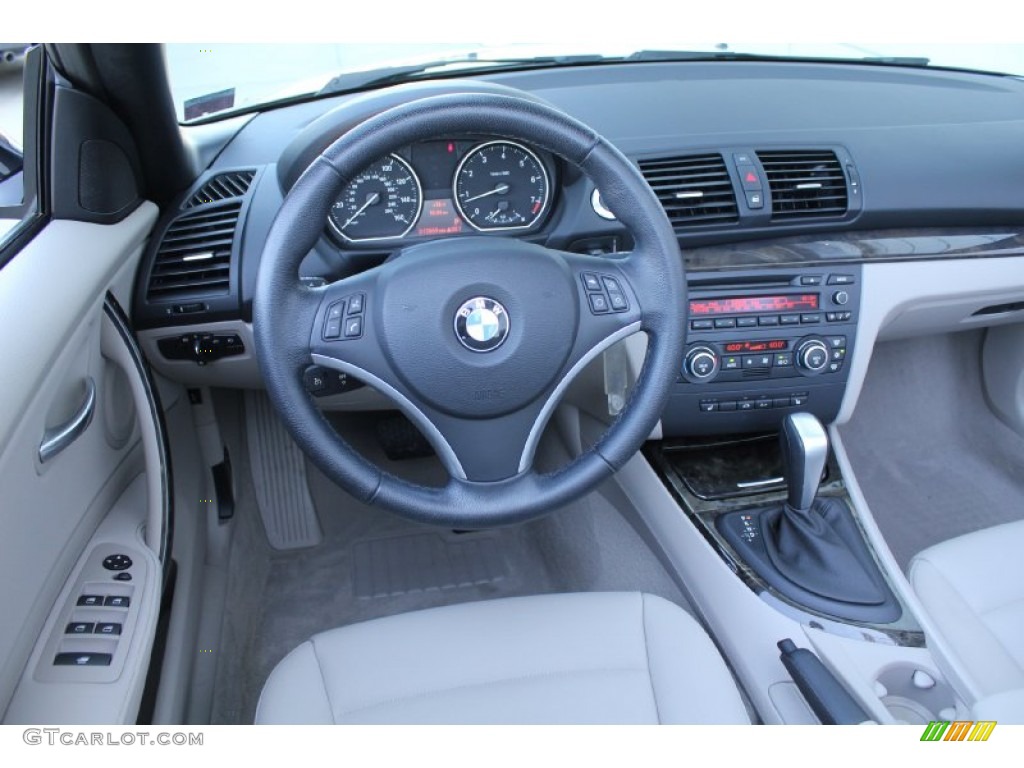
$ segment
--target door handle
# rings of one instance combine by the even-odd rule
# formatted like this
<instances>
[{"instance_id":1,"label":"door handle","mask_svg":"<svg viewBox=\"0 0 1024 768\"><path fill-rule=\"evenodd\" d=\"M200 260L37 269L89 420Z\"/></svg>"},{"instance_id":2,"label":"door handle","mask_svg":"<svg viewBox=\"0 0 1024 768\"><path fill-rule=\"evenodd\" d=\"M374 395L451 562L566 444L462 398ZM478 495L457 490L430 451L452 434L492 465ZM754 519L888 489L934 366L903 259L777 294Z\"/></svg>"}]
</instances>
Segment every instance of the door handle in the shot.
<instances>
[{"instance_id":1,"label":"door handle","mask_svg":"<svg viewBox=\"0 0 1024 768\"><path fill-rule=\"evenodd\" d=\"M84 401L76 413L64 424L48 429L44 433L38 452L39 462L44 463L53 458L73 443L87 429L91 422L94 414L96 401L96 389L94 381L91 377L86 377L85 381L86 389Z\"/></svg>"}]
</instances>

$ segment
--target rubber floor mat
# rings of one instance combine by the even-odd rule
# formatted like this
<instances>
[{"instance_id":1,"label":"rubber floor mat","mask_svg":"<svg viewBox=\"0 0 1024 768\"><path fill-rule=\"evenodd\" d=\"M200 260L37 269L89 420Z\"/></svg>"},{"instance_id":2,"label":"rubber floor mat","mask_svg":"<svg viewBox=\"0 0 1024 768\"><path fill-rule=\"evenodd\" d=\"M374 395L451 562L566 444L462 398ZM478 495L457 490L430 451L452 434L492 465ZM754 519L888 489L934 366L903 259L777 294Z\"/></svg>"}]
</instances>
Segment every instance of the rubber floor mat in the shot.
<instances>
[{"instance_id":1,"label":"rubber floor mat","mask_svg":"<svg viewBox=\"0 0 1024 768\"><path fill-rule=\"evenodd\" d=\"M360 599L393 597L409 593L458 589L496 583L508 577L508 565L496 535L476 533L459 535L424 532L356 542L353 547L354 595Z\"/></svg>"}]
</instances>

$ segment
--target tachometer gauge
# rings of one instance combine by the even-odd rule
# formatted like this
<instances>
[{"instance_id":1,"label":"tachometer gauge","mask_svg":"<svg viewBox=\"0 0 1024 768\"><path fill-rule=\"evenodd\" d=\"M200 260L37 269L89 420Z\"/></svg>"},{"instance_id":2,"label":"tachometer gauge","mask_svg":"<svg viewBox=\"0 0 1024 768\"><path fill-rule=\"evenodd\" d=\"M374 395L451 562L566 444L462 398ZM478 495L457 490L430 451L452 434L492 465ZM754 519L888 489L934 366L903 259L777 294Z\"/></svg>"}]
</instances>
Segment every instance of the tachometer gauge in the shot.
<instances>
[{"instance_id":1,"label":"tachometer gauge","mask_svg":"<svg viewBox=\"0 0 1024 768\"><path fill-rule=\"evenodd\" d=\"M420 214L423 196L419 179L409 164L397 155L389 155L366 168L347 184L331 209L328 222L336 232L347 240L356 242L404 237L414 225Z\"/></svg>"},{"instance_id":2,"label":"tachometer gauge","mask_svg":"<svg viewBox=\"0 0 1024 768\"><path fill-rule=\"evenodd\" d=\"M477 230L508 230L529 228L537 222L547 209L550 192L547 170L534 152L519 144L507 141L494 141L477 146L464 157L455 173L454 184L454 197L460 213Z\"/></svg>"}]
</instances>

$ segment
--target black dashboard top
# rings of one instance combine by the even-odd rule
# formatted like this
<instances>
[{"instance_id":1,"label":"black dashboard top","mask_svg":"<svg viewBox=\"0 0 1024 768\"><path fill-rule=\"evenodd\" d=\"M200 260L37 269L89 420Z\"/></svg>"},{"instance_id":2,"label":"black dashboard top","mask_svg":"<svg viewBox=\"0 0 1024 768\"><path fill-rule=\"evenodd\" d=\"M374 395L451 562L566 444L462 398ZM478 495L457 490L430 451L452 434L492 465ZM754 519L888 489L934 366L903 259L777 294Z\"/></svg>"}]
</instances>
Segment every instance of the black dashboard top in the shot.
<instances>
[{"instance_id":1,"label":"black dashboard top","mask_svg":"<svg viewBox=\"0 0 1024 768\"><path fill-rule=\"evenodd\" d=\"M1024 179L1024 81L1011 77L852 64L759 62L609 64L489 75L474 81L439 80L270 109L238 124L240 128L199 148L199 155L216 158L173 210L166 211L141 274L134 310L141 327L248 316L255 274L266 233L288 188L312 157L349 126L398 102L437 92L517 89L526 97L546 101L595 128L642 167L673 220L690 269L722 269L823 260L854 261L872 257L915 258L948 254L999 255L1020 251ZM539 151L543 166L551 172L550 210L522 231L502 232L497 236L525 236L555 247L599 254L631 245L619 222L599 215L592 185ZM210 282L164 268L181 255L179 229L234 206L234 230L224 230L225 256L223 279ZM391 252L388 247L358 249L331 234L325 221L325 236L302 268L306 277L329 279L375 264ZM251 180L238 198L213 199L206 205L183 207L223 174L249 173ZM893 245L909 233L890 230L914 230L915 245ZM171 275L161 291L154 281L160 270ZM370 194L353 198L353 213ZM195 312L177 312L185 304Z\"/></svg>"}]
</instances>

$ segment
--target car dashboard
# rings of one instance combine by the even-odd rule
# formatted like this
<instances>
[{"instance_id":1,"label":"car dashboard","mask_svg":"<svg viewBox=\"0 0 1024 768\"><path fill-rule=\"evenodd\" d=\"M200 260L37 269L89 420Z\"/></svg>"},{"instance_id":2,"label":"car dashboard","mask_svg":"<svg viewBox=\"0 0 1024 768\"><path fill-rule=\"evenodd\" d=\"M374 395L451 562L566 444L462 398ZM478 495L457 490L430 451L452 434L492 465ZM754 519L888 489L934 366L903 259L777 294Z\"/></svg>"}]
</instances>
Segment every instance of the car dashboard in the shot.
<instances>
[{"instance_id":1,"label":"car dashboard","mask_svg":"<svg viewBox=\"0 0 1024 768\"><path fill-rule=\"evenodd\" d=\"M364 93L323 98L186 129L200 171L196 183L163 213L138 276L133 315L145 350L157 370L185 384L253 388L261 385L252 339L252 299L264 241L283 198L308 165L337 138L373 114L423 96L456 92L504 93L553 105L597 130L637 165L660 201L678 237L689 286L686 354L660 427L662 436L713 435L774 429L787 411L809 410L827 423L850 417L876 340L1019 321L1024 317L1021 288L1005 278L1008 258L1022 255L1020 192L1024 171L1017 149L1024 124L1023 82L1011 77L877 65L770 62L633 62L482 75L473 80L433 79ZM377 265L417 243L445 237L514 237L594 257L595 266L632 247L631 238L590 180L566 162L511 135L445 135L399 148L347 180L299 277L312 285L328 283ZM327 408L380 406L352 377L311 371L306 386ZM628 355L637 376L643 346Z\"/></svg>"}]
</instances>

